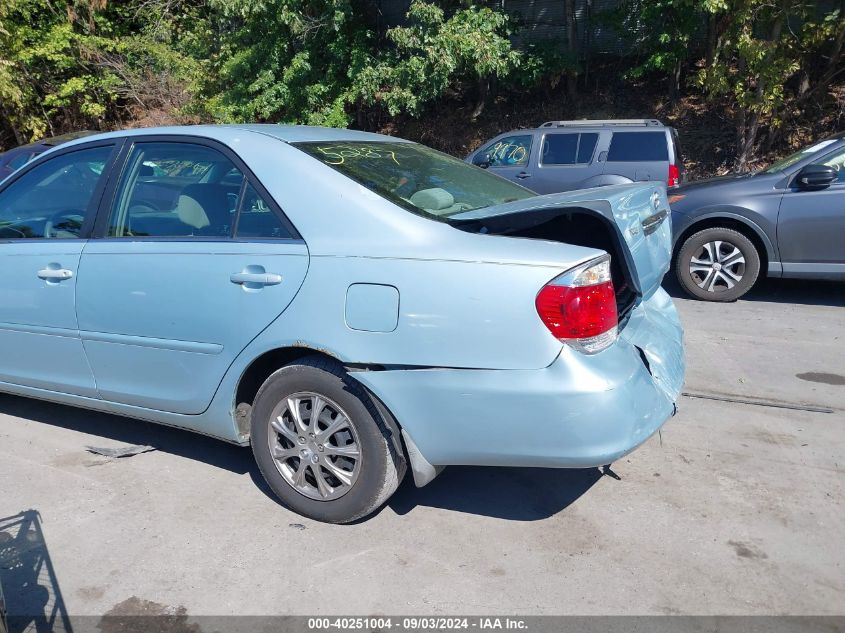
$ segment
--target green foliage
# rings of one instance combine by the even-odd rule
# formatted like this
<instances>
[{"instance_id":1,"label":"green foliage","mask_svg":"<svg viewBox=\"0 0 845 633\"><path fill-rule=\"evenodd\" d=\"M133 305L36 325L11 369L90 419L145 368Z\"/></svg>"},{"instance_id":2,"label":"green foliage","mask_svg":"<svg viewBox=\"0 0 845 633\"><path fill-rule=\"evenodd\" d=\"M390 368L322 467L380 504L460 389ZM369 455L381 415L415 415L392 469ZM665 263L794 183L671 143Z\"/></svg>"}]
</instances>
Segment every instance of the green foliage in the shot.
<instances>
[{"instance_id":1,"label":"green foliage","mask_svg":"<svg viewBox=\"0 0 845 633\"><path fill-rule=\"evenodd\" d=\"M220 121L276 121L345 127L350 120L345 110L351 81L366 59L373 37L362 20L363 11L351 0L267 0L255 3L250 0L216 0L213 6L222 12L224 26L218 50L211 53L211 77L201 92L207 100L206 107L211 117Z\"/></svg>"},{"instance_id":2,"label":"green foliage","mask_svg":"<svg viewBox=\"0 0 845 633\"><path fill-rule=\"evenodd\" d=\"M475 101L474 117L495 92L549 94L565 75L572 81L589 51L570 50L559 40L531 43L517 17L470 0L413 0L403 25L381 31L374 0L0 0L0 142L21 142L71 129L116 127L128 122L156 123L188 120L291 122L342 127L367 120L367 113L421 116L428 106L446 97ZM620 0L619 8L610 15L610 27L630 41L636 56L618 67L625 78L667 77L673 96L683 87L681 69L692 70L693 84L707 94L711 102L737 114L737 130L745 155L754 147L760 128L776 129L789 113L789 107L838 75L845 25L841 10L820 13L812 0ZM712 37L707 43L704 31L709 23Z\"/></svg>"},{"instance_id":3,"label":"green foliage","mask_svg":"<svg viewBox=\"0 0 845 633\"><path fill-rule=\"evenodd\" d=\"M667 74L673 72L677 65L686 61L688 56L692 37L702 25L702 3L695 0L633 0L632 2L620 4L609 16L610 22L618 33L626 34L633 48L639 53L641 61L627 72L627 77L638 78L649 72L655 72Z\"/></svg>"},{"instance_id":4,"label":"green foliage","mask_svg":"<svg viewBox=\"0 0 845 633\"><path fill-rule=\"evenodd\" d=\"M537 43L530 43L524 46L518 72L512 73L507 82L514 85L518 89L531 89L544 86L554 90L567 72L577 70L579 65L577 59L567 50L563 39L553 39Z\"/></svg>"},{"instance_id":5,"label":"green foliage","mask_svg":"<svg viewBox=\"0 0 845 633\"><path fill-rule=\"evenodd\" d=\"M423 106L441 97L450 88L462 81L476 81L492 75L504 77L519 67L523 56L513 48L509 39L510 30L508 16L485 7L473 7L457 11L447 19L444 11L435 4L414 0L408 12L409 26L396 27L388 31L387 36L393 47L380 56L357 77L354 86L354 94L366 104L381 104L392 114L403 112L418 114Z\"/></svg>"},{"instance_id":6,"label":"green foliage","mask_svg":"<svg viewBox=\"0 0 845 633\"><path fill-rule=\"evenodd\" d=\"M784 102L784 83L801 67L796 38L785 26L787 21L797 13L804 11L804 6L789 2L780 6L772 4L769 0L741 0L731 3L732 18L722 37L721 45L715 54L713 63L698 74L698 83L712 95L731 97L742 112L764 115L773 115Z\"/></svg>"},{"instance_id":7,"label":"green foliage","mask_svg":"<svg viewBox=\"0 0 845 633\"><path fill-rule=\"evenodd\" d=\"M172 39L162 42L144 28L152 22L132 23L135 17L160 7L150 0L135 7L123 5L107 8L105 0L77 0L65 6L62 12L47 0L0 0L0 113L21 143L53 132L57 124L65 128L97 128L120 117L119 107L131 100L142 109L164 105L173 108L181 105L165 95L163 82L177 82L179 87L167 86L170 91L183 89L191 72L196 73L196 63L178 52ZM166 20L168 16L156 11L156 21Z\"/></svg>"}]
</instances>

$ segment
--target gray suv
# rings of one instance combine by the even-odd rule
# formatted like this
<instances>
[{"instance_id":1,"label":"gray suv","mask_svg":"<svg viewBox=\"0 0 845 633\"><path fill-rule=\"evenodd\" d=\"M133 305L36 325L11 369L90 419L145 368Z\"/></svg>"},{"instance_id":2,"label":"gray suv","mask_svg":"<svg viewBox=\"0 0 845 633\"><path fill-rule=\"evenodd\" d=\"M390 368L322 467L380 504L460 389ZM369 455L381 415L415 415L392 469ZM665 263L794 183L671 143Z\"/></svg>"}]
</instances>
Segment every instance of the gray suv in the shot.
<instances>
[{"instance_id":1,"label":"gray suv","mask_svg":"<svg viewBox=\"0 0 845 633\"><path fill-rule=\"evenodd\" d=\"M589 120L548 122L535 129L516 130L499 135L468 156L466 161L510 179L540 194L545 194L589 187L645 181L661 182L672 188L680 185L683 174L677 131L656 120Z\"/></svg>"}]
</instances>

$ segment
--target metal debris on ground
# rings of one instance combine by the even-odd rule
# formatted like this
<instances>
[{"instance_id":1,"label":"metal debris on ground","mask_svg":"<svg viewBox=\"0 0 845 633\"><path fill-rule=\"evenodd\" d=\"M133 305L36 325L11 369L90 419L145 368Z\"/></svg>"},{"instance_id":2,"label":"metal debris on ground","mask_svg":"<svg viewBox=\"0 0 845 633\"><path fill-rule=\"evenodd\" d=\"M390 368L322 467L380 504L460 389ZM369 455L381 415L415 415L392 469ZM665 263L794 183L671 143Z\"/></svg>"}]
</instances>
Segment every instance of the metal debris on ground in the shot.
<instances>
[{"instance_id":1,"label":"metal debris on ground","mask_svg":"<svg viewBox=\"0 0 845 633\"><path fill-rule=\"evenodd\" d=\"M291 523L290 522L289 527L300 530L305 530L306 528L307 527L303 524L299 523Z\"/></svg>"},{"instance_id":2,"label":"metal debris on ground","mask_svg":"<svg viewBox=\"0 0 845 633\"><path fill-rule=\"evenodd\" d=\"M85 447L89 452L100 455L112 458L119 458L128 457L156 450L154 447L147 445L129 445L121 447L111 448L97 447L85 445Z\"/></svg>"}]
</instances>

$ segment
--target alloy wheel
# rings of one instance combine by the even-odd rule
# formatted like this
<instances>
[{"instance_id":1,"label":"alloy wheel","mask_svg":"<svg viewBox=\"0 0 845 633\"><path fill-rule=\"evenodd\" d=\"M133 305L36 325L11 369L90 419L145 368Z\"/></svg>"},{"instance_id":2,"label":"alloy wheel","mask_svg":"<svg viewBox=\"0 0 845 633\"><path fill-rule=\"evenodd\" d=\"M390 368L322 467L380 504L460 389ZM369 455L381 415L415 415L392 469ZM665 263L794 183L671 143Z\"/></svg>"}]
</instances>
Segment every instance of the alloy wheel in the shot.
<instances>
[{"instance_id":1,"label":"alloy wheel","mask_svg":"<svg viewBox=\"0 0 845 633\"><path fill-rule=\"evenodd\" d=\"M349 417L338 404L326 397L315 393L299 392L291 395L278 404L274 410L268 427L270 451L277 469L288 484L298 492L311 499L327 501L341 497L353 487L361 470L362 460L361 444Z\"/></svg>"},{"instance_id":2,"label":"alloy wheel","mask_svg":"<svg viewBox=\"0 0 845 633\"><path fill-rule=\"evenodd\" d=\"M698 253L691 258L689 266L690 275L697 286L708 292L722 292L734 288L742 279L745 273L746 260L739 248L730 242L717 240L703 244Z\"/></svg>"}]
</instances>

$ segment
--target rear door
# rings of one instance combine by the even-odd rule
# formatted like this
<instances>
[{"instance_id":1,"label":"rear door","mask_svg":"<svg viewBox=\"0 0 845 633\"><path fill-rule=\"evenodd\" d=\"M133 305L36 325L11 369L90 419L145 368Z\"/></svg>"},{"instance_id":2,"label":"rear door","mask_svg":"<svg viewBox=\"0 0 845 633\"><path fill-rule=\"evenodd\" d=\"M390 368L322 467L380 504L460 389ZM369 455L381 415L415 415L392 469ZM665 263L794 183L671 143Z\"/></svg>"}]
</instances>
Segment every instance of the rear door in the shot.
<instances>
[{"instance_id":1,"label":"rear door","mask_svg":"<svg viewBox=\"0 0 845 633\"><path fill-rule=\"evenodd\" d=\"M668 175L669 161L668 139L665 129L661 128L655 131L614 131L610 143L603 173L622 176L636 182L652 181L666 183Z\"/></svg>"},{"instance_id":2,"label":"rear door","mask_svg":"<svg viewBox=\"0 0 845 633\"><path fill-rule=\"evenodd\" d=\"M127 152L123 173L107 197L112 201L98 222L99 239L90 241L83 253L77 291L80 334L103 399L120 403L184 414L199 414L207 408L227 368L248 343L287 308L303 282L308 265L307 247L250 171L231 151L210 141L175 137L163 139L138 139Z\"/></svg>"},{"instance_id":3,"label":"rear door","mask_svg":"<svg viewBox=\"0 0 845 633\"><path fill-rule=\"evenodd\" d=\"M35 165L10 180L0 191L0 382L90 397L97 395L93 377L86 361L77 326L75 292L78 281L80 256L93 223L98 201L102 193L109 162L116 150L112 141L82 148L70 148Z\"/></svg>"},{"instance_id":4,"label":"rear door","mask_svg":"<svg viewBox=\"0 0 845 633\"><path fill-rule=\"evenodd\" d=\"M554 193L583 187L585 182L602 173L603 165L595 160L599 136L598 132L555 131L545 133L542 138L538 154L537 167L534 171L531 182L528 186L533 190L542 194Z\"/></svg>"}]
</instances>

